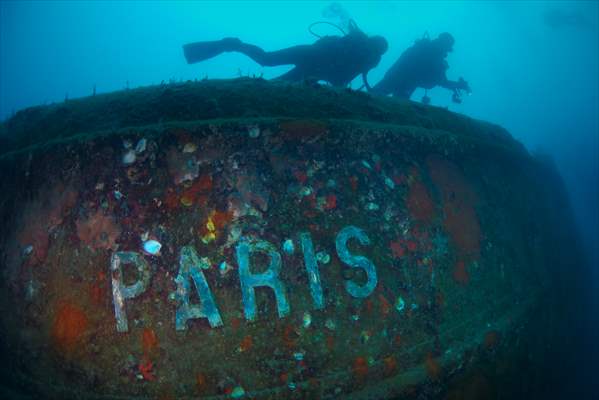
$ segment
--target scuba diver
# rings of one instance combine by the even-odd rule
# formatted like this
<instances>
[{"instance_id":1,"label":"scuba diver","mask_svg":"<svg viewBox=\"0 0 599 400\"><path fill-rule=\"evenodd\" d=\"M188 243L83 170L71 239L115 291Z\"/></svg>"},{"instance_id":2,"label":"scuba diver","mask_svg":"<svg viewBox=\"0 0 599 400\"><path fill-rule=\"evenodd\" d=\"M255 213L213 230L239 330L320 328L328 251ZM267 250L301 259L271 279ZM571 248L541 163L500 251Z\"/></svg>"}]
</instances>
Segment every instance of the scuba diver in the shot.
<instances>
[{"instance_id":1,"label":"scuba diver","mask_svg":"<svg viewBox=\"0 0 599 400\"><path fill-rule=\"evenodd\" d=\"M367 87L371 93L383 95L392 95L400 98L409 99L416 88L421 87L427 90L436 86L440 86L453 91L452 100L457 103L461 102L461 90L471 93L468 83L462 77L457 81L449 81L445 75L449 65L445 59L453 49L454 39L450 33L441 33L436 39L432 40L426 35L405 51L386 73L381 81L376 84L373 88ZM425 92L422 102L428 104L430 99Z\"/></svg>"},{"instance_id":2,"label":"scuba diver","mask_svg":"<svg viewBox=\"0 0 599 400\"><path fill-rule=\"evenodd\" d=\"M358 28L355 22L351 19L348 32L342 36L327 36L321 37L314 43L310 45L298 45L276 51L268 52L257 46L245 43L236 38L227 38L217 41L211 41L191 43L183 46L185 58L189 64L200 62L214 57L224 52L238 52L247 56L262 66L294 65L295 67L277 78L289 81L300 81L310 79L326 81L334 86L347 87L355 77L361 74L364 83L368 88L367 77L368 72L377 65L388 47L387 40L380 36L369 37Z\"/></svg>"}]
</instances>

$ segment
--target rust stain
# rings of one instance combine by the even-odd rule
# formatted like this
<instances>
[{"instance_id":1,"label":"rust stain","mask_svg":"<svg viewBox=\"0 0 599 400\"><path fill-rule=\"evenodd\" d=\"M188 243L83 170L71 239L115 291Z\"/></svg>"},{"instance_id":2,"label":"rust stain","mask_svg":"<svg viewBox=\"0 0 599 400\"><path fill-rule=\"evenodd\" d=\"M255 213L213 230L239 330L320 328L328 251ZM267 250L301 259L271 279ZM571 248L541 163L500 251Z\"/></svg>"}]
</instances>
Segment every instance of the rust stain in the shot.
<instances>
[{"instance_id":1,"label":"rust stain","mask_svg":"<svg viewBox=\"0 0 599 400\"><path fill-rule=\"evenodd\" d=\"M388 300L387 299L382 293L378 295L380 311L383 316L388 316L391 311L392 307Z\"/></svg>"},{"instance_id":2,"label":"rust stain","mask_svg":"<svg viewBox=\"0 0 599 400\"><path fill-rule=\"evenodd\" d=\"M326 201L324 207L325 210L332 210L336 208L337 206L337 198L335 194L329 194L328 196L327 194Z\"/></svg>"},{"instance_id":3,"label":"rust stain","mask_svg":"<svg viewBox=\"0 0 599 400\"><path fill-rule=\"evenodd\" d=\"M403 342L401 335L397 334L394 338L393 342L395 346L399 347L400 346L402 345L402 340Z\"/></svg>"},{"instance_id":4,"label":"rust stain","mask_svg":"<svg viewBox=\"0 0 599 400\"><path fill-rule=\"evenodd\" d=\"M462 260L458 260L460 261L457 261L454 267L453 274L453 279L458 283L462 285L466 285L469 283L470 277L465 262Z\"/></svg>"},{"instance_id":5,"label":"rust stain","mask_svg":"<svg viewBox=\"0 0 599 400\"><path fill-rule=\"evenodd\" d=\"M384 373L385 376L390 376L394 375L397 370L397 361L394 356L388 356L383 359Z\"/></svg>"},{"instance_id":6,"label":"rust stain","mask_svg":"<svg viewBox=\"0 0 599 400\"><path fill-rule=\"evenodd\" d=\"M279 379L281 383L286 384L289 378L288 373L284 372L279 375Z\"/></svg>"},{"instance_id":7,"label":"rust stain","mask_svg":"<svg viewBox=\"0 0 599 400\"><path fill-rule=\"evenodd\" d=\"M307 174L303 171L301 170L297 170L293 172L294 176L299 183L304 184L307 182L308 178Z\"/></svg>"},{"instance_id":8,"label":"rust stain","mask_svg":"<svg viewBox=\"0 0 599 400\"><path fill-rule=\"evenodd\" d=\"M353 175L349 177L350 186L353 192L356 192L358 188L359 182L358 177L354 175Z\"/></svg>"},{"instance_id":9,"label":"rust stain","mask_svg":"<svg viewBox=\"0 0 599 400\"><path fill-rule=\"evenodd\" d=\"M480 259L480 252L481 230L475 208L478 201L478 196L456 165L443 157L436 155L429 155L426 159L431 178L441 193L444 213L444 227L449 236L457 254L458 260L454 268L453 277L458 284L467 285L470 279L466 266L471 261Z\"/></svg>"},{"instance_id":10,"label":"rust stain","mask_svg":"<svg viewBox=\"0 0 599 400\"><path fill-rule=\"evenodd\" d=\"M204 174L206 175L202 175L192 183L192 185L183 192L181 199L185 199L191 204L199 204L201 205L207 201L207 197L203 196L211 191L213 187L213 181L210 175Z\"/></svg>"},{"instance_id":11,"label":"rust stain","mask_svg":"<svg viewBox=\"0 0 599 400\"><path fill-rule=\"evenodd\" d=\"M142 349L145 356L149 356L155 353L159 346L159 342L156 334L153 329L145 328L142 333Z\"/></svg>"},{"instance_id":12,"label":"rust stain","mask_svg":"<svg viewBox=\"0 0 599 400\"><path fill-rule=\"evenodd\" d=\"M239 329L241 325L242 319L238 317L233 317L231 320L231 325L233 332L235 332Z\"/></svg>"},{"instance_id":13,"label":"rust stain","mask_svg":"<svg viewBox=\"0 0 599 400\"><path fill-rule=\"evenodd\" d=\"M419 181L414 181L410 187L406 202L407 207L412 217L417 220L427 223L431 222L434 216L435 208L427 189L424 184Z\"/></svg>"},{"instance_id":14,"label":"rust stain","mask_svg":"<svg viewBox=\"0 0 599 400\"><path fill-rule=\"evenodd\" d=\"M357 357L356 357L353 363L352 368L353 374L355 378L359 381L363 381L366 377L368 374L368 363L365 357L361 356Z\"/></svg>"},{"instance_id":15,"label":"rust stain","mask_svg":"<svg viewBox=\"0 0 599 400\"><path fill-rule=\"evenodd\" d=\"M401 240L396 240L398 241L394 241L390 242L389 246L391 250L393 258L398 259L402 258L405 254L405 249L403 246L403 241Z\"/></svg>"},{"instance_id":16,"label":"rust stain","mask_svg":"<svg viewBox=\"0 0 599 400\"><path fill-rule=\"evenodd\" d=\"M308 387L311 389L316 389L320 387L321 383L321 382L319 379L312 377L308 379Z\"/></svg>"},{"instance_id":17,"label":"rust stain","mask_svg":"<svg viewBox=\"0 0 599 400\"><path fill-rule=\"evenodd\" d=\"M329 351L333 351L335 347L335 340L334 336L330 335L327 335L326 338L326 346Z\"/></svg>"},{"instance_id":18,"label":"rust stain","mask_svg":"<svg viewBox=\"0 0 599 400\"><path fill-rule=\"evenodd\" d=\"M177 209L179 207L180 203L179 197L177 193L174 189L170 188L169 188L164 199L164 204L167 210L170 211Z\"/></svg>"},{"instance_id":19,"label":"rust stain","mask_svg":"<svg viewBox=\"0 0 599 400\"><path fill-rule=\"evenodd\" d=\"M234 215L232 211L223 211L215 210L213 214L212 215L212 220L216 230L220 230L226 226L233 219Z\"/></svg>"},{"instance_id":20,"label":"rust stain","mask_svg":"<svg viewBox=\"0 0 599 400\"><path fill-rule=\"evenodd\" d=\"M94 305L99 306L103 304L107 295L108 292L107 292L106 288L97 283L92 283L90 287L90 296L91 300Z\"/></svg>"},{"instance_id":21,"label":"rust stain","mask_svg":"<svg viewBox=\"0 0 599 400\"><path fill-rule=\"evenodd\" d=\"M246 335L242 340L240 344L239 349L241 352L245 352L249 350L253 347L253 339L250 335Z\"/></svg>"},{"instance_id":22,"label":"rust stain","mask_svg":"<svg viewBox=\"0 0 599 400\"><path fill-rule=\"evenodd\" d=\"M433 357L432 353L428 352L426 357L425 360L425 366L428 376L433 380L437 380L440 376L441 372L441 368L437 360Z\"/></svg>"},{"instance_id":23,"label":"rust stain","mask_svg":"<svg viewBox=\"0 0 599 400\"><path fill-rule=\"evenodd\" d=\"M483 343L485 348L488 350L492 350L493 349L497 346L499 339L499 332L495 330L491 330L486 333L484 339Z\"/></svg>"},{"instance_id":24,"label":"rust stain","mask_svg":"<svg viewBox=\"0 0 599 400\"><path fill-rule=\"evenodd\" d=\"M196 388L199 394L203 394L207 392L208 390L208 382L206 374L202 372L200 372L196 374Z\"/></svg>"},{"instance_id":25,"label":"rust stain","mask_svg":"<svg viewBox=\"0 0 599 400\"><path fill-rule=\"evenodd\" d=\"M295 347L296 343L297 340L299 336L295 330L295 329L292 324L287 324L284 329L283 336L283 340L287 348L291 349Z\"/></svg>"},{"instance_id":26,"label":"rust stain","mask_svg":"<svg viewBox=\"0 0 599 400\"><path fill-rule=\"evenodd\" d=\"M71 351L78 347L81 343L89 324L86 314L76 305L70 302L65 301L60 305L55 317L53 324L52 333L55 343L60 350L67 352Z\"/></svg>"}]
</instances>

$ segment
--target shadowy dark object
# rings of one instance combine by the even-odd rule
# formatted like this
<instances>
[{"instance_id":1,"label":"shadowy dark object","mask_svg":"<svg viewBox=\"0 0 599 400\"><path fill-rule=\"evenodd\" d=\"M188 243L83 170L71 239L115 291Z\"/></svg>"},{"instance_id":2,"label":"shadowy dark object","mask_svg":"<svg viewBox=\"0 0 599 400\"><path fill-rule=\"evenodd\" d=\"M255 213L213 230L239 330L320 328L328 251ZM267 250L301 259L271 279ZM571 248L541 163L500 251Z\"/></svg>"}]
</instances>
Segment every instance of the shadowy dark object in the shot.
<instances>
[{"instance_id":1,"label":"shadowy dark object","mask_svg":"<svg viewBox=\"0 0 599 400\"><path fill-rule=\"evenodd\" d=\"M558 9L553 9L551 10L547 10L544 15L544 21L546 25L553 29L559 29L567 27L580 28L588 28L591 26L591 22L579 11L569 11Z\"/></svg>"},{"instance_id":2,"label":"shadowy dark object","mask_svg":"<svg viewBox=\"0 0 599 400\"><path fill-rule=\"evenodd\" d=\"M470 94L470 88L467 82L462 78L457 81L451 81L447 79L446 72L448 65L445 59L453 49L454 39L450 33L441 33L436 39L432 40L426 35L405 51L387 72L382 80L372 88L371 92L382 95L391 95L405 99L409 99L418 86L429 90L436 86L440 86L453 91L452 100L457 103L461 102L461 91L463 90ZM429 96L424 96L430 101Z\"/></svg>"},{"instance_id":3,"label":"shadowy dark object","mask_svg":"<svg viewBox=\"0 0 599 400\"><path fill-rule=\"evenodd\" d=\"M311 45L298 45L276 51L268 52L257 46L245 43L237 38L227 38L217 41L210 41L190 43L183 46L185 58L189 64L200 62L214 57L224 52L238 52L244 54L262 66L295 65L293 69L282 75L278 79L298 82L311 78L328 82L334 86L346 86L361 73L365 85L367 85L367 73L379 63L382 55L386 52L388 45L386 39L380 36L369 37L358 28L354 21L350 21L348 34L344 36L324 36Z\"/></svg>"}]
</instances>

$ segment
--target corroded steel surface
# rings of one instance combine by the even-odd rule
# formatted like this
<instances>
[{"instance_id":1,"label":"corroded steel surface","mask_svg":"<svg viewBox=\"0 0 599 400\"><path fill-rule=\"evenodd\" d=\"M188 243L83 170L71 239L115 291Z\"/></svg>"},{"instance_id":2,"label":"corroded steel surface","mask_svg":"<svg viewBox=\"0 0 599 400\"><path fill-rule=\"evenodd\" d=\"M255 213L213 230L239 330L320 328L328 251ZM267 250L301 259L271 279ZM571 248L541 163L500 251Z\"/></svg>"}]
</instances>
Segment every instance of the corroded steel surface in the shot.
<instances>
[{"instance_id":1,"label":"corroded steel surface","mask_svg":"<svg viewBox=\"0 0 599 400\"><path fill-rule=\"evenodd\" d=\"M188 112L160 117L160 88L146 89L148 95L120 93L30 112L33 125L20 115L4 126L4 134L18 131L28 139L18 144L13 138L2 157L2 216L6 223L2 235L4 332L14 358L15 378L49 396L136 398L298 398L331 397L382 398L414 394L424 385L434 388L458 370L506 347L538 304L548 283L549 243L542 235L547 211L537 206L544 189L538 185L541 166L501 129L433 108L378 100L370 114L351 113L353 107L364 111L364 95L310 88L314 98L333 98L329 118L322 104L284 114L279 103L264 98L263 87L282 99L305 93L307 89L241 81L237 94L234 84L224 83L219 97L213 113L198 119L194 103L174 102ZM256 115L245 115L235 107L236 96L258 103L272 101ZM196 97L215 95L199 83L177 86L177 92ZM63 126L65 134L56 131L40 140L44 120ZM132 124L114 116L148 112ZM164 110L174 107L165 94Z\"/></svg>"}]
</instances>

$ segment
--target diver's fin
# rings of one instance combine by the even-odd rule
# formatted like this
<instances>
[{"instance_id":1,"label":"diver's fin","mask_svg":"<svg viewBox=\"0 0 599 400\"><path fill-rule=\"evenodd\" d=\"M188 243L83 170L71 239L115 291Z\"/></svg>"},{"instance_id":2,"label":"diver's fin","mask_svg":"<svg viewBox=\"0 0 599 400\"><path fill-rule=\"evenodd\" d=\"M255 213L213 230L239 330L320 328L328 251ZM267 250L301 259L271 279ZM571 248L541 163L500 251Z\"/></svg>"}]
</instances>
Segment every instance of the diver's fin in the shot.
<instances>
[{"instance_id":1,"label":"diver's fin","mask_svg":"<svg viewBox=\"0 0 599 400\"><path fill-rule=\"evenodd\" d=\"M184 54L188 64L200 62L214 57L226 51L234 51L241 42L235 38L226 38L221 40L190 43L183 46Z\"/></svg>"}]
</instances>

